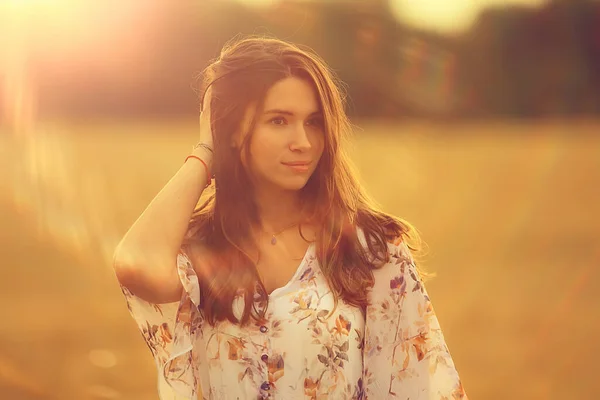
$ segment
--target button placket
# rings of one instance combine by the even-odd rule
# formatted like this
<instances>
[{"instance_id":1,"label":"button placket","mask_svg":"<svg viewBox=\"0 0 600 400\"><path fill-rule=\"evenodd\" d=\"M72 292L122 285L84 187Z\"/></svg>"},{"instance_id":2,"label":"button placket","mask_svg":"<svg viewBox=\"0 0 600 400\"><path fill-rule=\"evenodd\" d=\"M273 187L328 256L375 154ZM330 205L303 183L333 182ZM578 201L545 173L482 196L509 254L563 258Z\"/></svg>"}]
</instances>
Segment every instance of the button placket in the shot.
<instances>
[{"instance_id":1,"label":"button placket","mask_svg":"<svg viewBox=\"0 0 600 400\"><path fill-rule=\"evenodd\" d=\"M272 396L270 392L271 388L271 384L268 382L266 381L262 383L260 387L262 394L261 392L261 396L263 399L272 398Z\"/></svg>"},{"instance_id":2,"label":"button placket","mask_svg":"<svg viewBox=\"0 0 600 400\"><path fill-rule=\"evenodd\" d=\"M260 387L261 393L262 398L271 398L272 396L271 389L272 391L272 386L269 380L268 364L269 362L269 355L271 351L271 342L270 338L268 334L269 330L266 324L262 324L259 328L259 331L263 334L264 352L260 357L262 362L266 363L264 370L264 380Z\"/></svg>"}]
</instances>

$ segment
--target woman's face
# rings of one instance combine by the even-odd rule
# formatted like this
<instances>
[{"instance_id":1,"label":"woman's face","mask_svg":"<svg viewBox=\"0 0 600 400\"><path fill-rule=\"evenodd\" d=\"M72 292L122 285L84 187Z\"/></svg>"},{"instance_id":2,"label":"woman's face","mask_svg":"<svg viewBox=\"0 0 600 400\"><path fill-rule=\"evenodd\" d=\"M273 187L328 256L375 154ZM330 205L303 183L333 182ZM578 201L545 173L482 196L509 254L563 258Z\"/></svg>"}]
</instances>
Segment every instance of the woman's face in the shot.
<instances>
[{"instance_id":1,"label":"woman's face","mask_svg":"<svg viewBox=\"0 0 600 400\"><path fill-rule=\"evenodd\" d=\"M298 190L303 188L314 171L323 152L325 137L323 119L316 91L307 81L294 77L281 79L269 89L266 95L263 112L256 116L256 123L250 145L250 164L242 157L242 161L249 170L255 184L260 187L288 190ZM248 110L246 123L252 114L252 110Z\"/></svg>"}]
</instances>

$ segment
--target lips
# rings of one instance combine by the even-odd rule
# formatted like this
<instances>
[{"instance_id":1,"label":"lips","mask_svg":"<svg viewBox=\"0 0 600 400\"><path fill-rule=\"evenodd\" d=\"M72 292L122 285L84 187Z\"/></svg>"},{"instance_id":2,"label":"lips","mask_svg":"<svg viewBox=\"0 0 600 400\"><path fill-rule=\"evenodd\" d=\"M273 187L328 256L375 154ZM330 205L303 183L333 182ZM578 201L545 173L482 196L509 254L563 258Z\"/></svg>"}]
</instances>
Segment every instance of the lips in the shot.
<instances>
[{"instance_id":1,"label":"lips","mask_svg":"<svg viewBox=\"0 0 600 400\"><path fill-rule=\"evenodd\" d=\"M284 165L295 166L307 166L312 162L308 161L298 161L294 162L291 162L283 163Z\"/></svg>"}]
</instances>

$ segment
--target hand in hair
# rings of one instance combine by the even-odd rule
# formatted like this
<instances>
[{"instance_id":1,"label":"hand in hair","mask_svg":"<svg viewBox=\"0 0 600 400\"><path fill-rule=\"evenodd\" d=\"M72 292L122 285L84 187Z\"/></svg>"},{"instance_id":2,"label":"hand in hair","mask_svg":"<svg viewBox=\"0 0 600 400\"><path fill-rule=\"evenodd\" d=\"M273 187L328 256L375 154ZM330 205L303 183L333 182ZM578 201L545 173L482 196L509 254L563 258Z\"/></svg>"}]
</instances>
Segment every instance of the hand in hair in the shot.
<instances>
[{"instance_id":1,"label":"hand in hair","mask_svg":"<svg viewBox=\"0 0 600 400\"><path fill-rule=\"evenodd\" d=\"M199 142L209 145L212 150L213 148L213 135L211 123L211 110L212 88L210 85L207 90L203 99L203 108L200 113L199 122L200 123Z\"/></svg>"}]
</instances>

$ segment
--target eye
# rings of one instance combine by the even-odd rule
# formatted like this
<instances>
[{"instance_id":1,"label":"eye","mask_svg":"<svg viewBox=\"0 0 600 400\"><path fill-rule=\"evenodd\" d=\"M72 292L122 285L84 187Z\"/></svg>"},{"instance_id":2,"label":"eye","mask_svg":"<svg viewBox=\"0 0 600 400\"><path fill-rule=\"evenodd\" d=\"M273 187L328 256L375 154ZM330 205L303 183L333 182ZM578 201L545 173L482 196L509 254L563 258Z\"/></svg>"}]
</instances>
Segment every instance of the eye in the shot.
<instances>
[{"instance_id":1,"label":"eye","mask_svg":"<svg viewBox=\"0 0 600 400\"><path fill-rule=\"evenodd\" d=\"M272 119L269 122L275 125L283 125L283 123L273 123L277 121L285 122L285 119L281 117L276 117Z\"/></svg>"}]
</instances>

